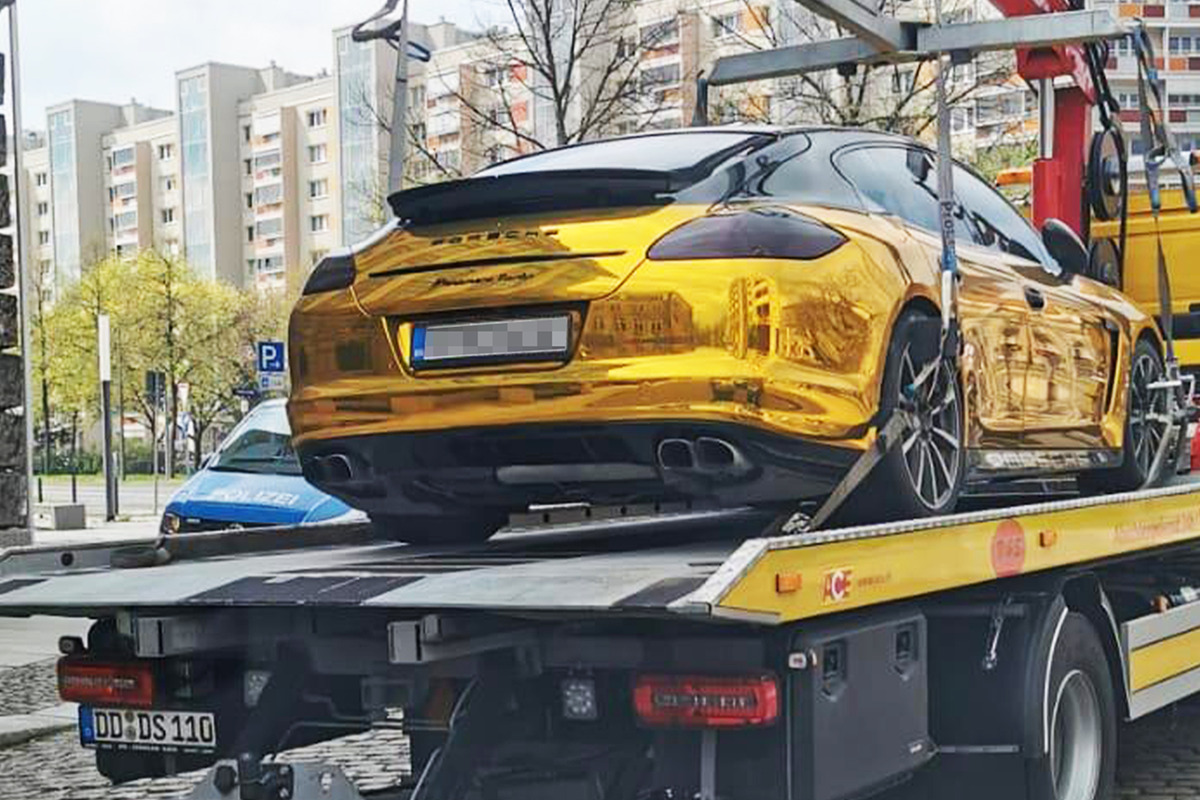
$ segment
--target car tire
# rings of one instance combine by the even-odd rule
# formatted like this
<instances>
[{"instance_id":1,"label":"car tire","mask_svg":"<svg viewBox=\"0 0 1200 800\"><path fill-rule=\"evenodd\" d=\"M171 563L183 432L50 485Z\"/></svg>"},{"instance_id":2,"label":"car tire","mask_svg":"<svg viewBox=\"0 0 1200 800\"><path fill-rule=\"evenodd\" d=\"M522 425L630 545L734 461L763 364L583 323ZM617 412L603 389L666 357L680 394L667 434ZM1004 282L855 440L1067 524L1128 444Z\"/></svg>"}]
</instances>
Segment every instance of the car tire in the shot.
<instances>
[{"instance_id":1,"label":"car tire","mask_svg":"<svg viewBox=\"0 0 1200 800\"><path fill-rule=\"evenodd\" d=\"M479 543L487 540L507 523L507 515L498 511L480 511L469 513L448 512L444 515L399 515L377 514L370 515L371 522L378 533L387 538L414 545L438 545Z\"/></svg>"},{"instance_id":2,"label":"car tire","mask_svg":"<svg viewBox=\"0 0 1200 800\"><path fill-rule=\"evenodd\" d=\"M899 442L888 451L864 482L847 501L845 512L834 517L839 524L928 517L953 512L964 483L965 463L963 395L959 378L940 367L929 385L929 397L942 396L946 405L940 409L935 405L922 415L921 424L904 432ZM914 309L902 313L893 329L881 389L878 425L883 426L900 403L902 388L910 383L930 360L939 357L940 325L938 320Z\"/></svg>"},{"instance_id":3,"label":"car tire","mask_svg":"<svg viewBox=\"0 0 1200 800\"><path fill-rule=\"evenodd\" d=\"M1149 411L1165 413L1166 396L1164 392L1148 390L1148 385L1162 378L1165 372L1162 358L1156 346L1143 338L1135 346L1130 364L1130 373L1121 458L1121 464L1115 468L1086 473L1078 477L1081 492L1102 494L1131 491L1153 484L1173 470L1161 468L1158 475L1150 476L1156 449L1166 426L1157 427L1139 419ZM1165 464L1174 464L1175 459L1169 457Z\"/></svg>"},{"instance_id":4,"label":"car tire","mask_svg":"<svg viewBox=\"0 0 1200 800\"><path fill-rule=\"evenodd\" d=\"M1115 783L1117 740L1117 713L1113 682L1103 645L1093 626L1084 615L1070 611L1064 619L1052 652L1045 694L1036 705L1049 725L1048 740L1050 748L1048 754L1027 762L1030 800L1104 800L1113 796Z\"/></svg>"}]
</instances>

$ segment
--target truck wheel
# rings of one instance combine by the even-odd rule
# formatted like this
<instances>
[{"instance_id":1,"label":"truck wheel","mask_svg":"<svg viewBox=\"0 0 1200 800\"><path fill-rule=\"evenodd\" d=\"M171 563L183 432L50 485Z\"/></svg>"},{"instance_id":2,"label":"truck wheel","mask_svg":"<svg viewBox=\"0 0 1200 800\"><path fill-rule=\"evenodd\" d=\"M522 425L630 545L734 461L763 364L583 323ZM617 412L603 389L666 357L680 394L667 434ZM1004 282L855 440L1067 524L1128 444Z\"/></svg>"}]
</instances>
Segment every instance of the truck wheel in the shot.
<instances>
[{"instance_id":1,"label":"truck wheel","mask_svg":"<svg viewBox=\"0 0 1200 800\"><path fill-rule=\"evenodd\" d=\"M507 523L507 514L492 511L463 514L448 512L444 515L401 515L371 514L370 519L377 532L384 537L415 545L434 545L478 543L485 541Z\"/></svg>"},{"instance_id":2,"label":"truck wheel","mask_svg":"<svg viewBox=\"0 0 1200 800\"><path fill-rule=\"evenodd\" d=\"M1115 789L1117 723L1113 685L1106 655L1101 642L1090 622L1082 614L1071 612L1065 618L1053 653L1046 696L1049 752L1030 764L1031 796L1035 800L1108 800Z\"/></svg>"}]
</instances>

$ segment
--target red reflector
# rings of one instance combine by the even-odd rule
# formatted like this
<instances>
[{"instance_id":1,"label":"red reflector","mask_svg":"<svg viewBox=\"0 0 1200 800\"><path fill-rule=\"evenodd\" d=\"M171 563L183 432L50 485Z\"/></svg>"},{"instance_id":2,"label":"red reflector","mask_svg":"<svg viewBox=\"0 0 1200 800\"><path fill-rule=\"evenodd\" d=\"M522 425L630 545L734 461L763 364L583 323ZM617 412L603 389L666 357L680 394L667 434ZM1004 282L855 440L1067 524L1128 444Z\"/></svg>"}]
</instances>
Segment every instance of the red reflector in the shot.
<instances>
[{"instance_id":1,"label":"red reflector","mask_svg":"<svg viewBox=\"0 0 1200 800\"><path fill-rule=\"evenodd\" d=\"M147 707L152 706L154 697L153 674L149 663L108 663L65 658L58 661L58 684L60 697L65 701L94 705L105 705Z\"/></svg>"},{"instance_id":2,"label":"red reflector","mask_svg":"<svg viewBox=\"0 0 1200 800\"><path fill-rule=\"evenodd\" d=\"M766 725L775 722L779 713L779 693L776 679L772 674L740 677L655 675L640 675L635 681L634 702L637 715L643 723L650 726L723 728Z\"/></svg>"}]
</instances>

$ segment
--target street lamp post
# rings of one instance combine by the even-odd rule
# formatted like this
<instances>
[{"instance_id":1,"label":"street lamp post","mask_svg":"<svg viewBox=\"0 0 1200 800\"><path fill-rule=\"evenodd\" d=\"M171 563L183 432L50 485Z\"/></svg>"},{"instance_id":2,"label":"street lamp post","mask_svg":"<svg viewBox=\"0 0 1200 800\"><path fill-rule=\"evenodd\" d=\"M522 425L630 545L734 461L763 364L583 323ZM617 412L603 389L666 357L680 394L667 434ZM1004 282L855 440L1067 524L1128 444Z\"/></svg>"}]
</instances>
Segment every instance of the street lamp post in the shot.
<instances>
[{"instance_id":1,"label":"street lamp post","mask_svg":"<svg viewBox=\"0 0 1200 800\"><path fill-rule=\"evenodd\" d=\"M117 508L117 493L116 476L113 467L112 436L111 379L111 342L110 319L107 314L99 314L98 319L98 350L102 413L103 459L103 469L105 484L106 508L106 520L111 521L115 519Z\"/></svg>"}]
</instances>

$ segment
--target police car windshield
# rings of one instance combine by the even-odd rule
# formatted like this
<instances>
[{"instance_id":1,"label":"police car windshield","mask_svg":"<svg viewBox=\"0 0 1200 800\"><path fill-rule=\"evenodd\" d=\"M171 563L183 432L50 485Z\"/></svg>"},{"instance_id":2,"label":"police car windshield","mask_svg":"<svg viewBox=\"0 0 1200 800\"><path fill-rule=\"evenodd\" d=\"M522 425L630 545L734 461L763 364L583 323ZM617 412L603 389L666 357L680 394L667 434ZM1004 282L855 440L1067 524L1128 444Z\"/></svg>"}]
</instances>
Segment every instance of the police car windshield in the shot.
<instances>
[{"instance_id":1,"label":"police car windshield","mask_svg":"<svg viewBox=\"0 0 1200 800\"><path fill-rule=\"evenodd\" d=\"M220 448L209 467L213 470L222 471L288 475L301 475L301 468L290 442L290 429L283 404L273 404L254 410L242 423L237 426Z\"/></svg>"}]
</instances>

